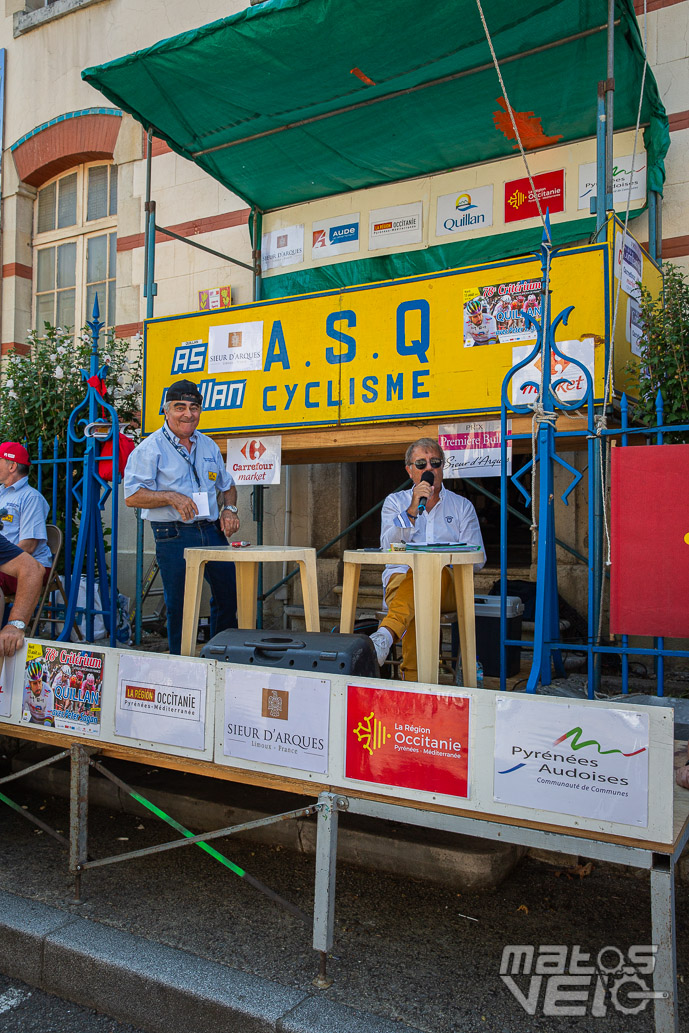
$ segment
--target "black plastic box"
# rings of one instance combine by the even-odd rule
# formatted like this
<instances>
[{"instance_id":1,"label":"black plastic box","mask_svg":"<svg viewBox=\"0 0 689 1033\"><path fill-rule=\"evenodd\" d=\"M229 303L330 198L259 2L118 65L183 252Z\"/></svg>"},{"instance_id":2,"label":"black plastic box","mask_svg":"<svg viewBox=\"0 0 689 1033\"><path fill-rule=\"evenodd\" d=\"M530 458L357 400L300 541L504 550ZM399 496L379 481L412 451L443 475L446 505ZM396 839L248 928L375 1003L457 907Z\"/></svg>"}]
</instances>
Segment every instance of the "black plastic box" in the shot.
<instances>
[{"instance_id":1,"label":"black plastic box","mask_svg":"<svg viewBox=\"0 0 689 1033\"><path fill-rule=\"evenodd\" d=\"M380 673L373 644L368 636L359 634L344 635L315 632L282 633L274 631L229 629L218 634L204 646L200 655L204 658L240 664L319 672L323 674L344 674L365 677L379 677Z\"/></svg>"},{"instance_id":2,"label":"black plastic box","mask_svg":"<svg viewBox=\"0 0 689 1033\"><path fill-rule=\"evenodd\" d=\"M477 659L481 662L485 676L500 677L500 596L487 596L475 596L475 609L476 649ZM522 634L522 618L524 607L520 598L516 596L508 596L506 601L507 639L520 639ZM519 674L521 658L521 649L517 646L508 646L506 651L507 677ZM457 656L459 651L459 637L456 621L452 626L452 656Z\"/></svg>"}]
</instances>

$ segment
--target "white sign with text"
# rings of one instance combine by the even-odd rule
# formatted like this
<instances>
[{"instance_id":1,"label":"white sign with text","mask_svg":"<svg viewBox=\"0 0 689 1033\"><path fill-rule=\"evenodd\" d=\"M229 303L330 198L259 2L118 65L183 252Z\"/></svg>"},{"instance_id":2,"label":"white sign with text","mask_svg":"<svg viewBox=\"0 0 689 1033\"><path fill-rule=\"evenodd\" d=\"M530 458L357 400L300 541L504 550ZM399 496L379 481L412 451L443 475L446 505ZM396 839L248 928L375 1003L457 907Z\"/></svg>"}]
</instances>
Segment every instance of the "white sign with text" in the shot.
<instances>
[{"instance_id":1,"label":"white sign with text","mask_svg":"<svg viewBox=\"0 0 689 1033\"><path fill-rule=\"evenodd\" d=\"M647 714L615 708L605 709L583 704L559 705L539 700L497 697L496 706L493 800L503 803L610 821L645 828L648 824L648 784L649 722Z\"/></svg>"},{"instance_id":2,"label":"white sign with text","mask_svg":"<svg viewBox=\"0 0 689 1033\"><path fill-rule=\"evenodd\" d=\"M460 423L439 425L439 443L446 456L445 478L501 476L501 425L499 420L480 423ZM508 438L506 446L506 471L509 476L512 471L512 442ZM512 421L507 420L507 434L511 433Z\"/></svg>"},{"instance_id":3,"label":"white sign with text","mask_svg":"<svg viewBox=\"0 0 689 1033\"><path fill-rule=\"evenodd\" d=\"M303 261L304 247L304 224L299 224L271 231L262 235L261 265L264 271L278 267L298 264Z\"/></svg>"},{"instance_id":4,"label":"white sign with text","mask_svg":"<svg viewBox=\"0 0 689 1033\"><path fill-rule=\"evenodd\" d=\"M569 359L575 359L587 369L593 380L594 372L594 338L585 338L581 340L558 342L558 348L567 358L563 358L551 352L551 365L550 380L552 385L558 384L555 390L559 398L568 403L583 400L586 394L587 384L586 377L582 369ZM517 371L511 381L512 403L521 405L535 403L538 398L538 385L542 382L540 353L535 359ZM533 349L532 345L515 346L512 351L512 362L513 366L524 359Z\"/></svg>"},{"instance_id":5,"label":"white sign with text","mask_svg":"<svg viewBox=\"0 0 689 1033\"><path fill-rule=\"evenodd\" d=\"M254 671L244 668L226 670L225 684L223 751L225 756L324 774L328 769L328 744L330 693L330 680L311 679L278 671Z\"/></svg>"},{"instance_id":6,"label":"white sign with text","mask_svg":"<svg viewBox=\"0 0 689 1033\"><path fill-rule=\"evenodd\" d=\"M117 702L115 720L115 733L130 738L198 750L205 749L205 725L207 668L204 664L153 654L145 657L123 653L119 659Z\"/></svg>"},{"instance_id":7,"label":"white sign with text","mask_svg":"<svg viewBox=\"0 0 689 1033\"><path fill-rule=\"evenodd\" d=\"M236 484L249 484L274 485L280 483L281 469L281 435L227 439L226 467Z\"/></svg>"},{"instance_id":8,"label":"white sign with text","mask_svg":"<svg viewBox=\"0 0 689 1033\"><path fill-rule=\"evenodd\" d=\"M422 231L423 203L421 201L409 204L392 206L371 211L369 218L369 249L372 250L418 243L422 243Z\"/></svg>"},{"instance_id":9,"label":"white sign with text","mask_svg":"<svg viewBox=\"0 0 689 1033\"><path fill-rule=\"evenodd\" d=\"M263 321L223 324L209 327L208 336L208 374L257 370L261 370L263 365Z\"/></svg>"}]
</instances>

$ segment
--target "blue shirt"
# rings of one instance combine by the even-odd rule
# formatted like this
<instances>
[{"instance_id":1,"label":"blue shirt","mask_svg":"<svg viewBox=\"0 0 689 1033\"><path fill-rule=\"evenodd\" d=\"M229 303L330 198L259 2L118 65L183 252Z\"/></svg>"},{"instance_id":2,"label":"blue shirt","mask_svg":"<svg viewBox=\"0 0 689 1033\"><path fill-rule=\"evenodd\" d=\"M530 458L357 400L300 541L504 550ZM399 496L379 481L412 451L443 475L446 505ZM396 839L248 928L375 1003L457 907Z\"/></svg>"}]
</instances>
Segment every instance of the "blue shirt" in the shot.
<instances>
[{"instance_id":1,"label":"blue shirt","mask_svg":"<svg viewBox=\"0 0 689 1033\"><path fill-rule=\"evenodd\" d=\"M124 498L129 498L142 488L153 491L175 491L191 498L195 492L208 492L210 516L206 517L196 517L191 523L201 519L214 521L218 518L217 491L224 492L234 485L234 480L227 470L219 447L211 438L196 430L191 437L192 450L188 453L166 423L164 427L154 432L136 447L127 461L124 477ZM174 507L168 505L157 508L142 510L142 517L152 522L169 521L180 521L180 515ZM178 451L177 446L183 450L187 458Z\"/></svg>"},{"instance_id":2,"label":"blue shirt","mask_svg":"<svg viewBox=\"0 0 689 1033\"><path fill-rule=\"evenodd\" d=\"M7 509L7 514L0 520L0 530L13 545L27 539L37 539L37 545L32 555L40 563L47 568L52 566L52 555L47 543L46 520L49 510L49 505L43 496L34 488L28 485L28 475L6 487L0 484L0 509Z\"/></svg>"}]
</instances>

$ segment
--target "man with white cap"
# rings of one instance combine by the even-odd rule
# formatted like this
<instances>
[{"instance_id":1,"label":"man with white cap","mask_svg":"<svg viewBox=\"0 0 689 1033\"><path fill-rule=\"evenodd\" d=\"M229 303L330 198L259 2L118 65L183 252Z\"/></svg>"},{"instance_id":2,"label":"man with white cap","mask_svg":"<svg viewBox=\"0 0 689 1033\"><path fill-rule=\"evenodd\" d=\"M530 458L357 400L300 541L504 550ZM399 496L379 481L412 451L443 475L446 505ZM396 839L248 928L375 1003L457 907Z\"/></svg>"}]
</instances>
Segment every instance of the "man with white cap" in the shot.
<instances>
[{"instance_id":1,"label":"man with white cap","mask_svg":"<svg viewBox=\"0 0 689 1033\"><path fill-rule=\"evenodd\" d=\"M124 476L124 495L127 506L142 509L142 518L150 520L156 544L156 557L161 575L167 612L169 653L180 654L186 570L183 549L193 547L227 546L227 539L239 529L236 487L216 443L197 429L204 401L197 385L188 380L178 380L167 389L163 408L165 419L164 425L141 442L129 457ZM230 627L237 627L235 573L233 564L211 563L205 565L205 575L212 592L210 622L211 636ZM223 496L219 514L217 492Z\"/></svg>"},{"instance_id":2,"label":"man with white cap","mask_svg":"<svg viewBox=\"0 0 689 1033\"><path fill-rule=\"evenodd\" d=\"M41 493L29 485L28 477L31 461L25 447L17 442L3 442L0 446L0 530L8 541L33 557L44 568L43 579L47 582L52 564L52 555L47 543L46 518L49 512L49 505ZM7 594L15 594L17 586L16 578L0 570L0 589Z\"/></svg>"}]
</instances>

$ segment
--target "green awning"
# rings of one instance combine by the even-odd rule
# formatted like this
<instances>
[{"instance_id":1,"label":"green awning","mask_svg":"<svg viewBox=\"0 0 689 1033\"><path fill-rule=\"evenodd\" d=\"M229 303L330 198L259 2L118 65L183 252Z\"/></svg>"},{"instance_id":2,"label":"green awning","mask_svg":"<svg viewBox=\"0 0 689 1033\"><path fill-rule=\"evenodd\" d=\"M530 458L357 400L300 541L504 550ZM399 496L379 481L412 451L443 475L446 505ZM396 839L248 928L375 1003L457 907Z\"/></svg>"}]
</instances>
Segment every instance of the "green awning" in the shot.
<instances>
[{"instance_id":1,"label":"green awning","mask_svg":"<svg viewBox=\"0 0 689 1033\"><path fill-rule=\"evenodd\" d=\"M81 73L86 81L233 192L264 211L317 198L511 156L516 148L475 0L267 0L262 4ZM484 0L484 10L509 96L524 138L535 148L595 136L597 82L606 78L606 0ZM632 0L616 0L614 126L617 131L635 126L644 58ZM662 192L665 154L669 145L668 121L650 67L646 73L642 113L650 189Z\"/></svg>"}]
</instances>

